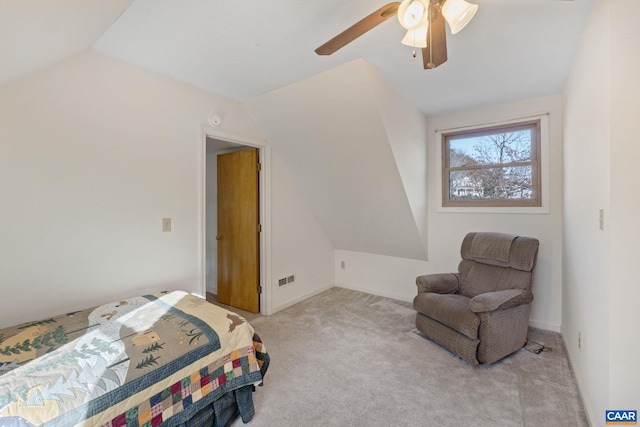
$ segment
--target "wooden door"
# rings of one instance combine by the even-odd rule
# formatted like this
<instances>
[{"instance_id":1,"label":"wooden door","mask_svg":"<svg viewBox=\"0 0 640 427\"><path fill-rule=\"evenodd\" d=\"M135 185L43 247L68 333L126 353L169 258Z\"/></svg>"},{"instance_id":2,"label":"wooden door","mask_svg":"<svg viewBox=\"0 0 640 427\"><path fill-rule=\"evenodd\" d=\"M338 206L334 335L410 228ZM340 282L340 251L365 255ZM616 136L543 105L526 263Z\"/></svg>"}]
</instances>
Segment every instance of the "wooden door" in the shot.
<instances>
[{"instance_id":1,"label":"wooden door","mask_svg":"<svg viewBox=\"0 0 640 427\"><path fill-rule=\"evenodd\" d=\"M248 149L217 156L217 232L218 260L218 302L254 313L259 313L259 244L258 149Z\"/></svg>"}]
</instances>

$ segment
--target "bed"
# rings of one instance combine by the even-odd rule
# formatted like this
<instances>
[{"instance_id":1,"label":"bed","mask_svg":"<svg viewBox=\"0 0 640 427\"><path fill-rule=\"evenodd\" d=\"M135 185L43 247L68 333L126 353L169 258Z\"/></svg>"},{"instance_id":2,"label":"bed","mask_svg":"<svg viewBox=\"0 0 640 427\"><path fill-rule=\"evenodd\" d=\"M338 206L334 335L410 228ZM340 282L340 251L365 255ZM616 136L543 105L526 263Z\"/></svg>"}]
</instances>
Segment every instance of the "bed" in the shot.
<instances>
[{"instance_id":1,"label":"bed","mask_svg":"<svg viewBox=\"0 0 640 427\"><path fill-rule=\"evenodd\" d=\"M52 426L109 426L169 427L227 426L239 415L246 424L254 415L252 391L261 384L269 363L269 356L259 337L248 322L238 315L185 292L174 291L135 297L89 309L65 314L0 330L0 427Z\"/></svg>"}]
</instances>

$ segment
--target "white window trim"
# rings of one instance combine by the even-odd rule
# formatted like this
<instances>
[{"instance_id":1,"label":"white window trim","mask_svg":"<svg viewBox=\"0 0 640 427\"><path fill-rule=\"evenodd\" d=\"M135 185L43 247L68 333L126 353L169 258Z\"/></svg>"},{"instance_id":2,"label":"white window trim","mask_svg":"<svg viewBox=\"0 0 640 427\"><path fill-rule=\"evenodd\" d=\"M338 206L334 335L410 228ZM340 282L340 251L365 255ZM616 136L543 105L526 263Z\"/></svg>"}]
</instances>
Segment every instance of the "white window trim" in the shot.
<instances>
[{"instance_id":1,"label":"white window trim","mask_svg":"<svg viewBox=\"0 0 640 427\"><path fill-rule=\"evenodd\" d=\"M443 213L499 213L540 214L549 214L550 188L550 163L549 154L550 148L549 125L549 113L542 113L540 114L487 123L471 125L446 129L440 129L435 132L434 140L436 165L436 198L437 202L436 212ZM443 134L453 131L480 130L489 127L514 124L529 120L540 120L540 186L542 199L540 207L481 207L477 206L461 207L444 207L442 204L442 140Z\"/></svg>"}]
</instances>

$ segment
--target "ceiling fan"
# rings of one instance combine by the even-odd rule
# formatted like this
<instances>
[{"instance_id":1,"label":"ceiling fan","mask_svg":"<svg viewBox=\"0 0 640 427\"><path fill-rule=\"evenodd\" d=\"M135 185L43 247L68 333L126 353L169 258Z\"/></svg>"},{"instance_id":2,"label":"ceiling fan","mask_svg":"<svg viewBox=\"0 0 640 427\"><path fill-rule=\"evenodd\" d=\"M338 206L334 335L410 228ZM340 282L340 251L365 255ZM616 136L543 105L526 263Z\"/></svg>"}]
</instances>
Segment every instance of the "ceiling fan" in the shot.
<instances>
[{"instance_id":1,"label":"ceiling fan","mask_svg":"<svg viewBox=\"0 0 640 427\"><path fill-rule=\"evenodd\" d=\"M422 49L423 63L424 69L433 69L447 61L446 36L445 20L449 25L453 35L465 27L477 11L479 5L471 4L463 0L404 0L400 2L391 2L362 19L315 50L318 55L330 55L396 14L400 23L408 31L401 43Z\"/></svg>"}]
</instances>

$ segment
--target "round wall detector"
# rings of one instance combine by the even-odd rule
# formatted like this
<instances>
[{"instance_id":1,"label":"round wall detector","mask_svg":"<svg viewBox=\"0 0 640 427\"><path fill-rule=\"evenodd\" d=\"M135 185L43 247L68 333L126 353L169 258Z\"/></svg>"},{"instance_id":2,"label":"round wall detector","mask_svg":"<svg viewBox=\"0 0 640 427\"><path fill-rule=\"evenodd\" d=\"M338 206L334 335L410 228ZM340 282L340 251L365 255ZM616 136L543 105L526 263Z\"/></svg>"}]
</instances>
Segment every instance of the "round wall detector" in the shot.
<instances>
[{"instance_id":1,"label":"round wall detector","mask_svg":"<svg viewBox=\"0 0 640 427\"><path fill-rule=\"evenodd\" d=\"M222 123L222 119L220 115L216 114L213 114L209 116L209 123L213 126L218 126Z\"/></svg>"}]
</instances>

